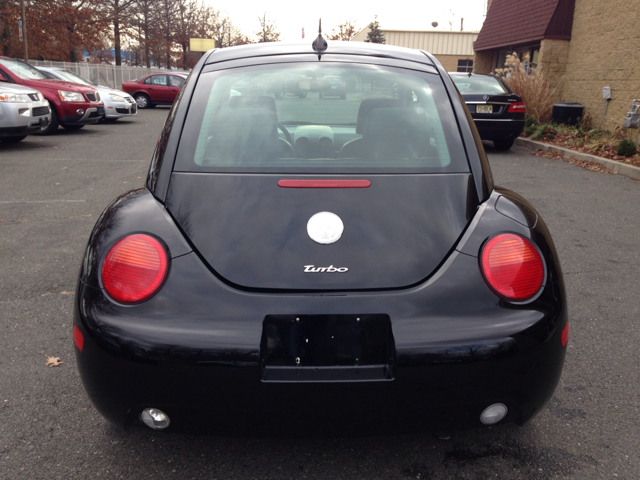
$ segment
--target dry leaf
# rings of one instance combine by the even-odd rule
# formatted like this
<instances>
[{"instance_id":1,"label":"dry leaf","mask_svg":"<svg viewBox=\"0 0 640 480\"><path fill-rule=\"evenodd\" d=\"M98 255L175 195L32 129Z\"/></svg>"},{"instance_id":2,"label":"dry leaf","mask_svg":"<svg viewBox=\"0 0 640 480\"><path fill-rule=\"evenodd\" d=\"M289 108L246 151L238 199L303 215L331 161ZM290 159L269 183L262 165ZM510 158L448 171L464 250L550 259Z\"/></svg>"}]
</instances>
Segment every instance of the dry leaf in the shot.
<instances>
[{"instance_id":1,"label":"dry leaf","mask_svg":"<svg viewBox=\"0 0 640 480\"><path fill-rule=\"evenodd\" d=\"M58 366L64 363L60 360L60 357L47 357L47 361L45 365L51 367Z\"/></svg>"}]
</instances>

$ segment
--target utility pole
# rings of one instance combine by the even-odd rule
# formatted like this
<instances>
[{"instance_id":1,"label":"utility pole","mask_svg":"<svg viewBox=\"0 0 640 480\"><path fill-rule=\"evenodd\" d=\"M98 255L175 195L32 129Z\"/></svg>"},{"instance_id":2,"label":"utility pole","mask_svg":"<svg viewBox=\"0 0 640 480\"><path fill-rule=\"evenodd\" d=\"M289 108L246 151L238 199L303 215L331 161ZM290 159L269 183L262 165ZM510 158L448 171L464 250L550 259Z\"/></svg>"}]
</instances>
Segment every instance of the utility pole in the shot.
<instances>
[{"instance_id":1,"label":"utility pole","mask_svg":"<svg viewBox=\"0 0 640 480\"><path fill-rule=\"evenodd\" d=\"M21 6L22 23L23 37L25 53L24 58L26 63L27 61L28 64L28 53L27 32L27 28L25 11L25 7L24 0L20 0Z\"/></svg>"}]
</instances>

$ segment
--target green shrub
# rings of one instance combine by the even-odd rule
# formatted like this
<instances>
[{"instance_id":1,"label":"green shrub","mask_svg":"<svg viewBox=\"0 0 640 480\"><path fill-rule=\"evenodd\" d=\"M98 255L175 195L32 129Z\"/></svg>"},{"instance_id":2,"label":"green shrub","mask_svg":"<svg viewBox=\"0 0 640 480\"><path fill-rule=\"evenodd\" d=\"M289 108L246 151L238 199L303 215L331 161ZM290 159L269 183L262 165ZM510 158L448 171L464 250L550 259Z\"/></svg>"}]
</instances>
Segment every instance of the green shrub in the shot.
<instances>
[{"instance_id":1,"label":"green shrub","mask_svg":"<svg viewBox=\"0 0 640 480\"><path fill-rule=\"evenodd\" d=\"M555 138L557 132L556 128L552 125L548 124L542 124L535 128L535 130L530 137L534 140L537 140L545 138L551 138L549 139Z\"/></svg>"},{"instance_id":2,"label":"green shrub","mask_svg":"<svg viewBox=\"0 0 640 480\"><path fill-rule=\"evenodd\" d=\"M525 123L525 127L527 127L538 126L539 124L538 120L536 118L530 117L526 119Z\"/></svg>"},{"instance_id":3,"label":"green shrub","mask_svg":"<svg viewBox=\"0 0 640 480\"><path fill-rule=\"evenodd\" d=\"M524 131L524 135L529 137L532 136L539 124L539 123L535 118L531 117L529 117L525 122Z\"/></svg>"},{"instance_id":4,"label":"green shrub","mask_svg":"<svg viewBox=\"0 0 640 480\"><path fill-rule=\"evenodd\" d=\"M637 147L636 143L632 141L627 139L623 139L618 143L617 148L617 155L627 157L634 155L637 151Z\"/></svg>"}]
</instances>

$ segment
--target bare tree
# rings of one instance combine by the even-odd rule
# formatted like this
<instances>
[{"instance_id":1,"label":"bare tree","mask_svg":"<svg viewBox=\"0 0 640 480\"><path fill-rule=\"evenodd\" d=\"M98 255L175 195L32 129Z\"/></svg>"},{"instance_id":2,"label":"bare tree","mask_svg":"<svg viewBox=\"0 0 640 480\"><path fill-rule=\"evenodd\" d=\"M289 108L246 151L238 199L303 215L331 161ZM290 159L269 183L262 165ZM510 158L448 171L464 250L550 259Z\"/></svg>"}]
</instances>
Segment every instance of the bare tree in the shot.
<instances>
[{"instance_id":1,"label":"bare tree","mask_svg":"<svg viewBox=\"0 0 640 480\"><path fill-rule=\"evenodd\" d=\"M135 0L101 0L104 4L106 10L106 14L110 20L113 26L113 35L115 55L115 62L119 67L122 63L121 52L121 26L127 22L130 8Z\"/></svg>"},{"instance_id":2,"label":"bare tree","mask_svg":"<svg viewBox=\"0 0 640 480\"><path fill-rule=\"evenodd\" d=\"M134 30L129 34L137 38L139 48L143 49L144 52L140 61L144 61L147 68L151 68L151 49L157 39L157 33L154 27L157 17L159 0L137 0L134 5L132 11L131 25Z\"/></svg>"},{"instance_id":3,"label":"bare tree","mask_svg":"<svg viewBox=\"0 0 640 480\"><path fill-rule=\"evenodd\" d=\"M333 29L331 34L326 37L330 40L349 41L355 36L357 32L356 26L354 20L349 19L338 25L338 27Z\"/></svg>"},{"instance_id":4,"label":"bare tree","mask_svg":"<svg viewBox=\"0 0 640 480\"><path fill-rule=\"evenodd\" d=\"M258 44L259 43L274 42L279 40L280 32L277 31L275 23L272 21L267 19L266 12L260 17L258 19L260 23L260 29L254 33L256 34Z\"/></svg>"}]
</instances>

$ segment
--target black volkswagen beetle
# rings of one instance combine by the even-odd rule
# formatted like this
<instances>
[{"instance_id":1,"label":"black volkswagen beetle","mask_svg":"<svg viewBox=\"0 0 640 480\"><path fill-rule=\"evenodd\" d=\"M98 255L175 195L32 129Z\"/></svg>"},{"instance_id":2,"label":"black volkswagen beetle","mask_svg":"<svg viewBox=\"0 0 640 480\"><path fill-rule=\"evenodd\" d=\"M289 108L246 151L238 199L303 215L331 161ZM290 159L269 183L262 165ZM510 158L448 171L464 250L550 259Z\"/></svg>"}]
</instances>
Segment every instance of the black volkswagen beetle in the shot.
<instances>
[{"instance_id":1,"label":"black volkswagen beetle","mask_svg":"<svg viewBox=\"0 0 640 480\"><path fill-rule=\"evenodd\" d=\"M511 422L523 425L545 406L560 379L568 337L568 319L562 274L550 234L534 208L517 193L493 185L489 164L473 121L449 76L434 57L422 51L360 43L324 43L320 38L313 46L270 43L213 50L205 54L193 70L172 107L154 153L145 187L122 195L106 208L90 236L77 287L73 333L81 379L93 403L106 418L123 426L139 420L153 429L180 429L191 424L256 416L263 419L282 412L287 417L339 413L350 419L363 418L370 423L391 419L431 428L463 428ZM320 100L328 75L344 78L347 99ZM318 94L275 97L271 83L297 77L299 90Z\"/></svg>"}]
</instances>

